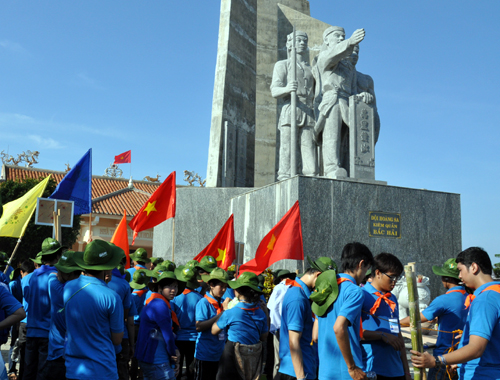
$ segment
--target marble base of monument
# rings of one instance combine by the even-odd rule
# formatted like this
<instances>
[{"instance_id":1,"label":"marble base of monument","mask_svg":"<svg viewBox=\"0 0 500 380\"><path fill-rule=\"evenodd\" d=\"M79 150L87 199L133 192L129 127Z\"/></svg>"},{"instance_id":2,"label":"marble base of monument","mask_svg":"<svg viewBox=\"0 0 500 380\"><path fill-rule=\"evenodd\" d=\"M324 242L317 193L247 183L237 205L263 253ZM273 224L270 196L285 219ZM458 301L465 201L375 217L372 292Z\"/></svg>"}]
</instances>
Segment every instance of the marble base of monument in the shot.
<instances>
[{"instance_id":1,"label":"marble base of monument","mask_svg":"<svg viewBox=\"0 0 500 380\"><path fill-rule=\"evenodd\" d=\"M243 252L242 263L252 259L261 240L298 199L300 205L304 253L314 259L321 256L330 256L340 265L340 254L345 243L356 241L366 244L374 254L389 252L399 257L403 264L417 262L417 272L431 277L431 289L433 298L442 293L440 279L432 274L432 265L441 264L448 258L455 257L461 249L461 225L460 194L406 188L359 181L296 176L292 178L259 188L252 189L244 188L177 188L177 207L175 227L175 262L181 264L191 259L209 243L230 215L234 212L235 241L241 243ZM170 219L154 229L154 255L171 259L172 223ZM285 260L273 266L302 272L302 262Z\"/></svg>"}]
</instances>

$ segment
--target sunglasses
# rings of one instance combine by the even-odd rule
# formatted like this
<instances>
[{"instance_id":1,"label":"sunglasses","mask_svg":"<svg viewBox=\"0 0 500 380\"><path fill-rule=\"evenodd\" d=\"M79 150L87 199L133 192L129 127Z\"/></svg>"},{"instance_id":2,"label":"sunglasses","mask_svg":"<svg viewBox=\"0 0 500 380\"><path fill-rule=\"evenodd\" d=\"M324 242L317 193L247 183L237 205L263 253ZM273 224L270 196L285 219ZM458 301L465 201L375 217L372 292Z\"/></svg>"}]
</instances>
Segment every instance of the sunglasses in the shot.
<instances>
[{"instance_id":1,"label":"sunglasses","mask_svg":"<svg viewBox=\"0 0 500 380\"><path fill-rule=\"evenodd\" d=\"M391 282L395 282L399 281L402 277L401 275L399 276L391 276L383 272L380 273L382 273L389 278Z\"/></svg>"}]
</instances>

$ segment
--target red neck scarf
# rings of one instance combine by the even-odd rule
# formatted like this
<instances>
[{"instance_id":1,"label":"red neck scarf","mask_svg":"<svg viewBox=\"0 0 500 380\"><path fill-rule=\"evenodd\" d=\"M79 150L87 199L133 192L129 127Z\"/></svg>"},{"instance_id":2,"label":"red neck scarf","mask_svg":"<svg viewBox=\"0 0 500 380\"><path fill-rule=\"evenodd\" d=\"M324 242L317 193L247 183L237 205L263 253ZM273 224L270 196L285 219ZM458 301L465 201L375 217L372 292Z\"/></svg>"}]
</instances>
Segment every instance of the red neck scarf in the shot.
<instances>
[{"instance_id":1,"label":"red neck scarf","mask_svg":"<svg viewBox=\"0 0 500 380\"><path fill-rule=\"evenodd\" d=\"M141 269L145 269L145 268L141 266L136 265L135 264L134 269L138 270Z\"/></svg>"},{"instance_id":2,"label":"red neck scarf","mask_svg":"<svg viewBox=\"0 0 500 380\"><path fill-rule=\"evenodd\" d=\"M494 291L498 293L500 293L500 284L497 284L489 286L482 291L481 290L480 294L486 291ZM465 309L468 309L473 301L476 297L475 295L471 294L469 294L466 299L465 304Z\"/></svg>"},{"instance_id":3,"label":"red neck scarf","mask_svg":"<svg viewBox=\"0 0 500 380\"><path fill-rule=\"evenodd\" d=\"M204 296L212 306L216 309L217 315L221 313L222 313L223 309L221 304L216 300L210 297L206 294Z\"/></svg>"},{"instance_id":4,"label":"red neck scarf","mask_svg":"<svg viewBox=\"0 0 500 380\"><path fill-rule=\"evenodd\" d=\"M353 281L347 278L340 277L338 278L337 279L337 284L339 285L344 282L347 281L352 282L350 283L356 284ZM363 339L363 330L361 316L360 318L360 330L359 328L360 335L360 339Z\"/></svg>"},{"instance_id":5,"label":"red neck scarf","mask_svg":"<svg viewBox=\"0 0 500 380\"><path fill-rule=\"evenodd\" d=\"M148 305L151 301L155 299L159 299L165 302L171 312L172 321L179 326L180 326L176 313L171 309L170 302L164 297L160 294L155 292L146 300L145 305Z\"/></svg>"},{"instance_id":6,"label":"red neck scarf","mask_svg":"<svg viewBox=\"0 0 500 380\"><path fill-rule=\"evenodd\" d=\"M181 293L185 295L190 293L191 291L192 293L192 290L187 288L185 288L183 292Z\"/></svg>"},{"instance_id":7,"label":"red neck scarf","mask_svg":"<svg viewBox=\"0 0 500 380\"><path fill-rule=\"evenodd\" d=\"M139 295L137 296L142 297L148 290L146 287L145 289L139 290L134 290L133 293Z\"/></svg>"},{"instance_id":8,"label":"red neck scarf","mask_svg":"<svg viewBox=\"0 0 500 380\"><path fill-rule=\"evenodd\" d=\"M452 290L448 290L445 294L453 293L454 292L458 292L464 295L466 294L466 291L462 289L456 289Z\"/></svg>"},{"instance_id":9,"label":"red neck scarf","mask_svg":"<svg viewBox=\"0 0 500 380\"><path fill-rule=\"evenodd\" d=\"M370 314L375 314L376 310L380 307L382 300L391 308L392 312L394 312L396 307L396 303L388 298L392 296L392 293L390 292L383 294L379 292L374 293L379 297L375 302L373 306L370 310Z\"/></svg>"}]
</instances>

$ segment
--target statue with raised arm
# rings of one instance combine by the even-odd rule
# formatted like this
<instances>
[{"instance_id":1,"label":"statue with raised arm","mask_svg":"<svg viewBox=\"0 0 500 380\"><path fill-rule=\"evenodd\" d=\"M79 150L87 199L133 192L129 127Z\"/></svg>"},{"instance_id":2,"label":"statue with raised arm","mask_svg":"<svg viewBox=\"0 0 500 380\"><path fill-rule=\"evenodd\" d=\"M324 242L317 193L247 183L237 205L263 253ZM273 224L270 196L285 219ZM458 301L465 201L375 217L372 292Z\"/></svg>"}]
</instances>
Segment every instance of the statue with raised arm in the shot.
<instances>
[{"instance_id":1,"label":"statue with raised arm","mask_svg":"<svg viewBox=\"0 0 500 380\"><path fill-rule=\"evenodd\" d=\"M345 30L337 25L326 29L323 34L324 42L313 69L316 82L316 100L317 110L316 124L314 130L314 138L322 147L323 172L326 177L332 178L347 177L347 172L340 164L340 154L342 122L349 126L349 96L360 93L364 102L369 103L373 101L372 95L368 92L359 93L356 69L350 58L358 44L364 39L365 33L364 29L357 29L349 39L345 40Z\"/></svg>"},{"instance_id":2,"label":"statue with raised arm","mask_svg":"<svg viewBox=\"0 0 500 380\"><path fill-rule=\"evenodd\" d=\"M309 176L318 176L318 169L316 151L317 151L313 136L314 132L314 110L313 106L314 94L314 79L311 67L306 60L306 55L308 47L308 37L306 33L301 31L295 31L296 55L296 81L291 76L291 68L292 62L291 55L293 39L293 33L287 36L287 46L288 58L277 62L274 67L271 88L271 93L274 98L283 98L284 102L281 112L278 126L280 133L279 163L278 180L282 180L290 177L291 125L291 93L296 90L297 98L296 116L298 131L298 151L300 156L301 170L297 170L298 173Z\"/></svg>"}]
</instances>

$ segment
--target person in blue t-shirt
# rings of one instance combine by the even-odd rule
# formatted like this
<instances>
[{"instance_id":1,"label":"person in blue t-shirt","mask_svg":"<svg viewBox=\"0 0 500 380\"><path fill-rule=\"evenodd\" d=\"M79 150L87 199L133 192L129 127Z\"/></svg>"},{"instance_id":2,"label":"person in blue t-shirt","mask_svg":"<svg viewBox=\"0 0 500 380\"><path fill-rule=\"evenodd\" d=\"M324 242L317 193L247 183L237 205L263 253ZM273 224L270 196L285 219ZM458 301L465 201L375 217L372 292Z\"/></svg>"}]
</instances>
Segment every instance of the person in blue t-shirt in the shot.
<instances>
[{"instance_id":1,"label":"person in blue t-shirt","mask_svg":"<svg viewBox=\"0 0 500 380\"><path fill-rule=\"evenodd\" d=\"M173 380L178 372L179 368L178 363L180 354L175 345L175 338L172 329L172 315L170 302L176 296L178 289L178 281L176 275L172 272L168 271L164 271L157 278L157 282L152 285L153 291L150 297L146 300L146 304L142 310L141 315L141 319L135 352L135 356L138 360L144 376L144 380Z\"/></svg>"},{"instance_id":2,"label":"person in blue t-shirt","mask_svg":"<svg viewBox=\"0 0 500 380\"><path fill-rule=\"evenodd\" d=\"M493 380L500 379L500 362L497 357L500 350L500 282L494 282L492 278L492 265L488 253L479 247L470 247L458 255L456 260L460 278L467 287L474 290L474 294L467 297L465 305L469 311L458 350L452 352L433 356L426 352L422 353L412 350L412 363L419 368L444 368L449 365L453 371L459 363L459 380Z\"/></svg>"},{"instance_id":3,"label":"person in blue t-shirt","mask_svg":"<svg viewBox=\"0 0 500 380\"><path fill-rule=\"evenodd\" d=\"M404 269L403 265L397 257L389 253L381 253L374 258L374 264L372 268L372 281L363 286L364 298L362 309L363 338L362 345L364 372L374 371L377 375L377 379L411 380L403 337L400 331L399 316L399 306L396 298L391 292Z\"/></svg>"},{"instance_id":4,"label":"person in blue t-shirt","mask_svg":"<svg viewBox=\"0 0 500 380\"><path fill-rule=\"evenodd\" d=\"M325 285L320 289L318 283L316 292L310 297L313 301L312 310L318 317L315 321L313 340L318 342L319 370L319 380L336 379L353 379L358 380L367 378L362 369L363 363L361 345L361 310L364 299L364 292L358 285L364 278L373 261L373 255L367 246L357 242L353 242L344 246L341 256L342 272L330 281L322 281ZM332 276L331 271L327 271L318 278Z\"/></svg>"},{"instance_id":5,"label":"person in blue t-shirt","mask_svg":"<svg viewBox=\"0 0 500 380\"><path fill-rule=\"evenodd\" d=\"M24 375L25 359L25 355L27 327L28 304L23 294L27 294L28 288L29 280L35 268L34 262L30 259L28 260L24 260L21 264L21 285L23 296L22 304L26 315L25 318L20 321L19 326L19 371L18 378L22 379Z\"/></svg>"},{"instance_id":6,"label":"person in blue t-shirt","mask_svg":"<svg viewBox=\"0 0 500 380\"><path fill-rule=\"evenodd\" d=\"M259 300L262 292L258 286L259 282L257 276L253 273L249 272L245 272L240 275L236 281L229 282L229 286L235 290L235 294L239 301L235 306L228 310L226 310L212 327L211 331L213 335L218 335L227 328L228 334L228 338L219 365L217 376L217 380L223 380L230 379L234 380L243 379L239 373L247 366L244 361L251 361L253 373L251 377L245 372L245 378L255 378L261 374L263 342L266 342L268 331L268 320L267 307ZM254 346L247 350L247 356L241 355L241 359L243 368L237 369L238 363L236 359L241 354L240 344Z\"/></svg>"},{"instance_id":7,"label":"person in blue t-shirt","mask_svg":"<svg viewBox=\"0 0 500 380\"><path fill-rule=\"evenodd\" d=\"M212 325L221 317L223 312L227 310L230 299L223 300L229 278L226 272L220 268L216 268L209 275L205 275L204 281L208 284L210 291L197 303L195 316L197 336L195 356L196 360L195 365L195 380L215 380L217 375L220 358L223 352L226 340L226 334L224 329L218 335L214 336L211 332Z\"/></svg>"},{"instance_id":8,"label":"person in blue t-shirt","mask_svg":"<svg viewBox=\"0 0 500 380\"><path fill-rule=\"evenodd\" d=\"M106 275L119 264L123 257L119 252L113 249L109 243L101 240L94 240L87 245L84 252L75 252L73 256L75 263L85 270L85 274L65 285L64 292L64 308L66 327L66 347L65 351L66 369L66 378L71 379L91 379L114 380L118 379L116 357L114 346L121 344L124 328L124 321L122 301L116 292L108 287L105 282Z\"/></svg>"},{"instance_id":9,"label":"person in blue t-shirt","mask_svg":"<svg viewBox=\"0 0 500 380\"><path fill-rule=\"evenodd\" d=\"M134 265L132 268L127 269L127 270L130 274L131 278L133 278L133 275L136 270L141 269L148 270L151 262L151 260L148 256L147 251L143 248L139 248L132 254L130 254L130 259L133 261Z\"/></svg>"},{"instance_id":10,"label":"person in blue t-shirt","mask_svg":"<svg viewBox=\"0 0 500 380\"><path fill-rule=\"evenodd\" d=\"M8 369L7 373L13 377L13 374L17 376L16 371L16 362L12 360L12 353L15 347L19 347L19 343L17 340L19 336L19 327L20 323L15 323L12 327L10 331L11 335L11 340L9 354ZM16 268L9 276L11 280L9 284L10 293L21 303L23 302L22 287L21 282L22 278L21 273L21 268Z\"/></svg>"},{"instance_id":11,"label":"person in blue t-shirt","mask_svg":"<svg viewBox=\"0 0 500 380\"><path fill-rule=\"evenodd\" d=\"M180 328L176 337L176 345L180 353L180 357L179 364L182 369L184 358L186 363L187 375L187 380L194 380L194 374L191 370L191 365L194 359L196 340L198 333L196 329L196 306L198 302L203 296L194 290L198 287L197 277L197 273L191 269L181 266L178 271L179 275L183 276L186 283L186 287L183 292L178 295L172 300L171 305L172 309L176 314L180 324ZM176 378L180 380L182 376L181 370Z\"/></svg>"},{"instance_id":12,"label":"person in blue t-shirt","mask_svg":"<svg viewBox=\"0 0 500 380\"><path fill-rule=\"evenodd\" d=\"M321 273L335 269L337 264L329 257L320 257L313 262L308 256L307 259L310 266L300 279L286 279L285 285L289 286L283 298L281 308L281 325L278 333L279 343L279 365L277 379L288 379L300 378L315 379L318 365L317 345L311 345L314 319L309 298L316 285L316 281Z\"/></svg>"},{"instance_id":13,"label":"person in blue t-shirt","mask_svg":"<svg viewBox=\"0 0 500 380\"><path fill-rule=\"evenodd\" d=\"M65 251L62 255L58 262L54 265L57 269L57 273L51 273L48 280L50 304L51 304L51 314L48 351L47 360L40 376L45 380L58 380L66 378L66 370L64 356L64 350L66 329L64 312L59 312L64 306L63 294L65 285L71 281L77 279L80 275L83 269L76 265L73 258L74 251Z\"/></svg>"},{"instance_id":14,"label":"person in blue t-shirt","mask_svg":"<svg viewBox=\"0 0 500 380\"><path fill-rule=\"evenodd\" d=\"M50 327L50 311L51 307L48 292L48 279L50 274L57 271L54 265L59 259L64 249L57 240L50 238L46 238L42 243L41 258L42 266L34 271L23 294L29 306L29 311L27 319L27 337L25 353L25 370L23 379L30 380L35 380L44 367L48 352L49 335Z\"/></svg>"},{"instance_id":15,"label":"person in blue t-shirt","mask_svg":"<svg viewBox=\"0 0 500 380\"><path fill-rule=\"evenodd\" d=\"M441 266L433 265L432 269L435 274L441 277L442 284L447 291L446 293L434 299L430 305L424 311L420 313L422 322L438 319L438 335L436 345L433 351L433 356L442 355L448 352L451 348L455 349L459 342L454 331L463 330L467 318L468 310L463 306L467 297L467 293L459 278L459 271L455 258L450 258ZM428 379L439 380L449 379L445 368L430 368L428 375ZM406 317L400 321L401 325L409 325L410 318Z\"/></svg>"}]
</instances>

